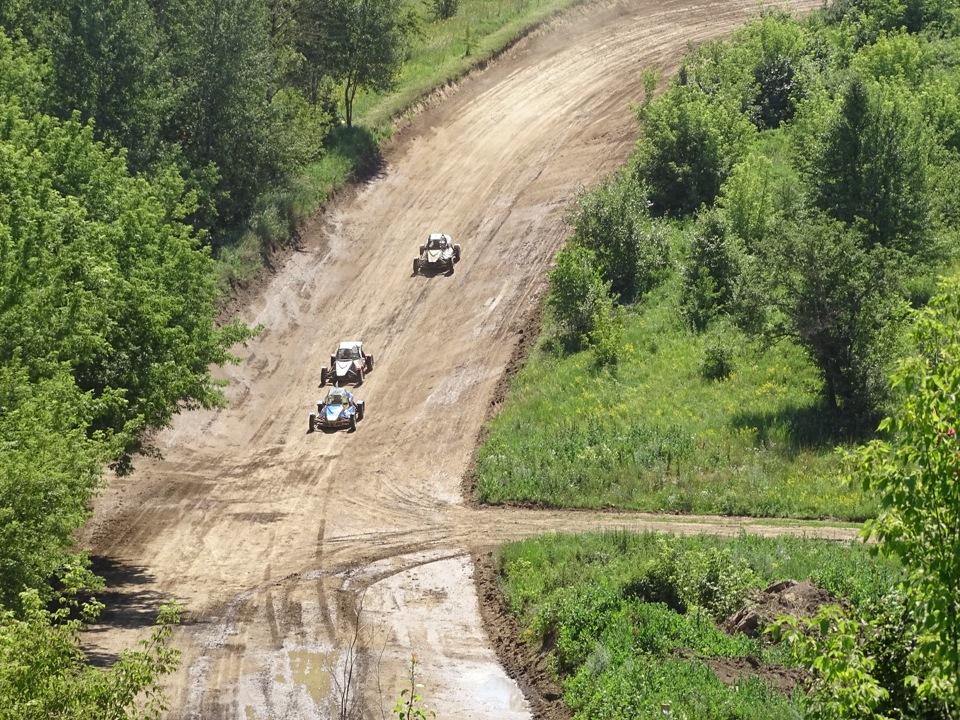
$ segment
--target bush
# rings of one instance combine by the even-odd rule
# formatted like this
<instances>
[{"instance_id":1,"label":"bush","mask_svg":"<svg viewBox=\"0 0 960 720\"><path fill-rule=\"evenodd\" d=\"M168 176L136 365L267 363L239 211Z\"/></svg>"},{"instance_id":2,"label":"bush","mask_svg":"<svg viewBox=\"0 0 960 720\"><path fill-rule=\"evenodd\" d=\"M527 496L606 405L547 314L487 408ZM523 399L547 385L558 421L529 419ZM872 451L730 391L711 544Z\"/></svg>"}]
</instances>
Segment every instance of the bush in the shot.
<instances>
[{"instance_id":1,"label":"bush","mask_svg":"<svg viewBox=\"0 0 960 720\"><path fill-rule=\"evenodd\" d=\"M743 559L734 561L731 551L714 548L689 549L679 543L662 540L654 563L637 579L624 588L625 595L633 595L646 602L661 603L681 614L686 613L693 608L701 608L715 619L721 619L733 613L742 606L748 593L760 584L758 577Z\"/></svg>"},{"instance_id":2,"label":"bush","mask_svg":"<svg viewBox=\"0 0 960 720\"><path fill-rule=\"evenodd\" d=\"M623 349L624 325L624 309L620 306L616 306L610 301L608 307L602 307L594 319L594 328L589 337L589 341L594 354L595 365L599 368L606 367L616 367Z\"/></svg>"},{"instance_id":3,"label":"bush","mask_svg":"<svg viewBox=\"0 0 960 720\"><path fill-rule=\"evenodd\" d=\"M429 4L438 20L447 20L455 16L459 8L459 0L430 0Z\"/></svg>"},{"instance_id":4,"label":"bush","mask_svg":"<svg viewBox=\"0 0 960 720\"><path fill-rule=\"evenodd\" d=\"M704 211L697 218L688 258L683 274L684 293L681 310L693 329L699 332L705 329L714 318L727 307L733 298L734 288L740 274L741 253L733 238L728 236L724 218L718 210Z\"/></svg>"},{"instance_id":5,"label":"bush","mask_svg":"<svg viewBox=\"0 0 960 720\"><path fill-rule=\"evenodd\" d=\"M550 274L550 286L547 302L554 315L554 319L565 342L570 349L579 349L588 343L590 335L594 330L597 319L609 311L608 284L603 281L597 268L596 255L589 249L577 244L573 244L561 250L557 257L555 267Z\"/></svg>"},{"instance_id":6,"label":"bush","mask_svg":"<svg viewBox=\"0 0 960 720\"><path fill-rule=\"evenodd\" d=\"M625 302L634 301L657 287L670 271L670 230L666 223L651 220L648 214L648 203L645 189L628 176L605 178L591 193L581 190L570 220L574 227L574 236L578 242L595 252L602 277L610 284L612 293Z\"/></svg>"},{"instance_id":7,"label":"bush","mask_svg":"<svg viewBox=\"0 0 960 720\"><path fill-rule=\"evenodd\" d=\"M745 114L719 100L712 100L696 88L677 84L646 112L644 135L638 145L639 160L637 170L640 179L651 188L650 194L653 210L658 213L681 216L693 213L702 205L711 206L731 169L744 153L747 141L755 130Z\"/></svg>"},{"instance_id":8,"label":"bush","mask_svg":"<svg viewBox=\"0 0 960 720\"><path fill-rule=\"evenodd\" d=\"M726 379L731 375L734 369L733 358L733 352L722 337L716 336L710 339L705 346L703 359L700 365L700 374L704 379L713 381Z\"/></svg>"}]
</instances>

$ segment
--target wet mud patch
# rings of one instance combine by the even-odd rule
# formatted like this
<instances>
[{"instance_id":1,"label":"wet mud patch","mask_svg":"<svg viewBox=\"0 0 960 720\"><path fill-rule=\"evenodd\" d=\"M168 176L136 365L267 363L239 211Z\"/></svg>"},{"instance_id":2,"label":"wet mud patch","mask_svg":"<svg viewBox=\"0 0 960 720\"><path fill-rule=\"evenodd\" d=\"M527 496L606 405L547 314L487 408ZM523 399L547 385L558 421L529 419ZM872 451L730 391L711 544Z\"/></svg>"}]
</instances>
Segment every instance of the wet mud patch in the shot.
<instances>
[{"instance_id":1,"label":"wet mud patch","mask_svg":"<svg viewBox=\"0 0 960 720\"><path fill-rule=\"evenodd\" d=\"M551 677L547 669L547 659L550 648L535 649L523 642L519 625L505 605L496 576L492 551L474 554L474 576L478 597L481 617L490 642L508 676L516 682L523 692L530 706L532 716L540 720L570 720L572 714L562 699L562 688Z\"/></svg>"}]
</instances>

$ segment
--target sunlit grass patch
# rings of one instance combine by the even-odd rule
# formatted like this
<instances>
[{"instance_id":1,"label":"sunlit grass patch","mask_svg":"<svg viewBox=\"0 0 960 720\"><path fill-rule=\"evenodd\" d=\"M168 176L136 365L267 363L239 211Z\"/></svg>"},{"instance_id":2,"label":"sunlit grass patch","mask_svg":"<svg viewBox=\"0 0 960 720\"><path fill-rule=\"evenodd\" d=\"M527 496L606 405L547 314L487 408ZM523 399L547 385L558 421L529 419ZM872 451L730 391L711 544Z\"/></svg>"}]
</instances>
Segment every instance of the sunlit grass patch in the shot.
<instances>
[{"instance_id":1,"label":"sunlit grass patch","mask_svg":"<svg viewBox=\"0 0 960 720\"><path fill-rule=\"evenodd\" d=\"M676 285L669 281L627 316L624 354L615 372L596 370L590 351L566 355L554 351L544 339L516 379L506 408L492 421L490 435L477 456L477 494L483 502L535 502L553 506L616 507L649 511L860 520L876 512L871 500L837 480L839 460L819 409L819 379L802 352L787 341L766 349L735 335L729 343L731 371L725 380L707 380L702 371L705 346L712 339L689 332L676 312Z\"/></svg>"}]
</instances>

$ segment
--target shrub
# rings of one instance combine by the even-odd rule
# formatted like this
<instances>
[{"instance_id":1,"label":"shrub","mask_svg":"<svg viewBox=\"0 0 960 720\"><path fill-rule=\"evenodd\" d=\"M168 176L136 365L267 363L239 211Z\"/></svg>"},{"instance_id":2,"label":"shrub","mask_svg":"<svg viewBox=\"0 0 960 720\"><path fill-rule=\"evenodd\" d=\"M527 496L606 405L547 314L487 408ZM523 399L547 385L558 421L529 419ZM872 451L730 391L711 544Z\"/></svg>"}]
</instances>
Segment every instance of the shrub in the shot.
<instances>
[{"instance_id":1,"label":"shrub","mask_svg":"<svg viewBox=\"0 0 960 720\"><path fill-rule=\"evenodd\" d=\"M714 318L728 306L733 298L734 288L740 274L740 253L733 238L728 236L725 220L719 211L712 210L701 213L697 219L688 259L683 274L684 295L682 301L682 312L694 330L703 331Z\"/></svg>"},{"instance_id":2,"label":"shrub","mask_svg":"<svg viewBox=\"0 0 960 720\"><path fill-rule=\"evenodd\" d=\"M651 220L648 214L648 204L645 189L628 176L605 178L592 192L580 191L570 221L573 225L575 240L595 252L602 277L611 284L611 292L625 302L635 301L656 287L667 277L670 265L670 230L666 223Z\"/></svg>"},{"instance_id":3,"label":"shrub","mask_svg":"<svg viewBox=\"0 0 960 720\"><path fill-rule=\"evenodd\" d=\"M596 257L591 250L575 243L558 252L555 268L550 273L550 286L547 302L554 314L554 319L569 348L578 349L585 345L594 329L596 320L609 306L608 291L609 285L603 281L597 268Z\"/></svg>"},{"instance_id":4,"label":"shrub","mask_svg":"<svg viewBox=\"0 0 960 720\"><path fill-rule=\"evenodd\" d=\"M644 136L638 145L639 161L637 167L639 178L651 188L650 197L654 211L660 214L681 216L693 213L702 205L711 206L733 165L739 160L754 129L744 113L719 100L712 100L696 88L679 84L651 106L645 115Z\"/></svg>"},{"instance_id":5,"label":"shrub","mask_svg":"<svg viewBox=\"0 0 960 720\"><path fill-rule=\"evenodd\" d=\"M430 0L429 4L438 20L447 20L455 16L459 8L459 0Z\"/></svg>"},{"instance_id":6,"label":"shrub","mask_svg":"<svg viewBox=\"0 0 960 720\"><path fill-rule=\"evenodd\" d=\"M711 336L707 341L704 348L704 354L699 369L701 375L704 379L713 381L727 379L734 371L733 351L725 336L719 333Z\"/></svg>"}]
</instances>

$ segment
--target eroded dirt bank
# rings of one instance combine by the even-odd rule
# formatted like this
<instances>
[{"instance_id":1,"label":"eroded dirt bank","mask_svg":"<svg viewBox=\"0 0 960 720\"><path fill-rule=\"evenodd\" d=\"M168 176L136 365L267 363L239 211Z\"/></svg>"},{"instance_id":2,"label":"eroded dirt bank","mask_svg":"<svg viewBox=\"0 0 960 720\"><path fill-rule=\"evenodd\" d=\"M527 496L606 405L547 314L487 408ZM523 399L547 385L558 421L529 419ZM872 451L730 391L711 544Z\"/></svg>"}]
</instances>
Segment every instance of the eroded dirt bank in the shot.
<instances>
[{"instance_id":1,"label":"eroded dirt bank","mask_svg":"<svg viewBox=\"0 0 960 720\"><path fill-rule=\"evenodd\" d=\"M735 533L741 522L706 518L675 523L643 516L471 508L459 489L490 402L543 286L544 272L567 232L562 218L579 184L589 185L624 161L633 146L636 124L628 104L641 96L640 68L653 63L670 73L685 46L731 30L758 7L750 0L699 3L641 0L587 4L540 29L415 119L390 149L384 173L335 204L244 311L243 318L266 329L242 354L244 363L228 370L230 407L224 411L185 413L158 440L165 459L141 462L135 475L111 484L83 537L111 582L110 613L88 639L92 652L106 657L146 635L160 601L175 597L187 606L186 617L174 640L184 650L182 669L169 681L173 718L309 718L335 716L359 604L364 650L350 666L359 678L356 709L369 719L390 716L411 654L417 653L426 703L444 718L524 718L532 708L501 667L483 625L472 556L501 542L546 531L618 527ZM319 369L338 341L359 338L375 356L375 369L358 392L369 412L357 433L307 434L307 415L318 395ZM412 277L411 263L419 243L431 231L450 232L464 250L454 276ZM781 529L751 523L750 529L773 534ZM798 0L790 6L808 10L816 0Z\"/></svg>"}]
</instances>

